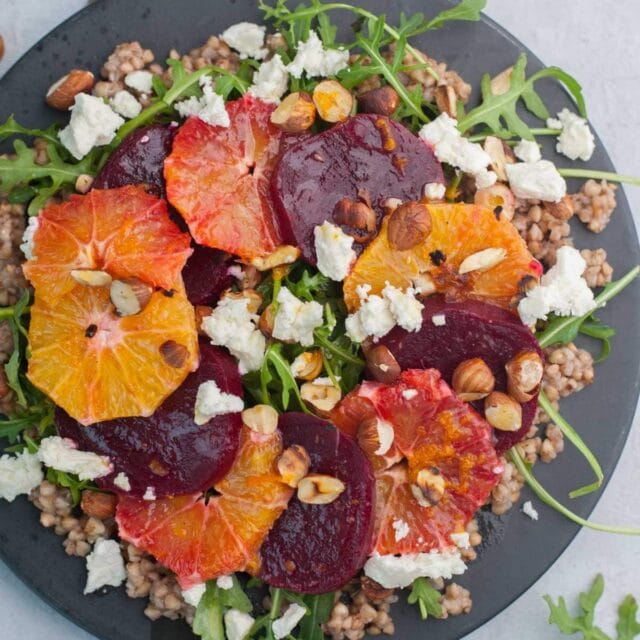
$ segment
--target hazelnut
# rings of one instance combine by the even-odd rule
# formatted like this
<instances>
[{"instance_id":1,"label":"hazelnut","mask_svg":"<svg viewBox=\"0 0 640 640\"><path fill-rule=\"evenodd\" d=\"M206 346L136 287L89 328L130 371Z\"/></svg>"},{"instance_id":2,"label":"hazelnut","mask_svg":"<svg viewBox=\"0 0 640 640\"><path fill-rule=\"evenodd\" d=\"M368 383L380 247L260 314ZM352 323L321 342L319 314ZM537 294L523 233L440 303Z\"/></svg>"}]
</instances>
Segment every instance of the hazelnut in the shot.
<instances>
[{"instance_id":1,"label":"hazelnut","mask_svg":"<svg viewBox=\"0 0 640 640\"><path fill-rule=\"evenodd\" d=\"M112 283L112 278L107 272L99 270L81 269L75 269L70 271L70 274L73 280L79 284L87 286L98 287L103 287L108 286Z\"/></svg>"},{"instance_id":2,"label":"hazelnut","mask_svg":"<svg viewBox=\"0 0 640 640\"><path fill-rule=\"evenodd\" d=\"M431 276L426 272L417 275L412 281L412 285L419 297L426 297L435 293L437 290L436 284Z\"/></svg>"},{"instance_id":3,"label":"hazelnut","mask_svg":"<svg viewBox=\"0 0 640 640\"><path fill-rule=\"evenodd\" d=\"M505 184L496 183L490 187L476 191L474 198L474 203L480 206L490 209L499 220L511 221L515 214L516 204L516 200L512 191Z\"/></svg>"},{"instance_id":4,"label":"hazelnut","mask_svg":"<svg viewBox=\"0 0 640 640\"><path fill-rule=\"evenodd\" d=\"M490 156L491 160L490 168L496 173L498 180L505 182L507 181L506 166L509 161L507 158L502 140L493 136L487 136L484 142L483 147L486 153Z\"/></svg>"},{"instance_id":5,"label":"hazelnut","mask_svg":"<svg viewBox=\"0 0 640 640\"><path fill-rule=\"evenodd\" d=\"M392 446L395 438L395 433L393 427L389 423L374 416L366 419L361 423L358 429L357 438L358 442L363 450L367 452L372 452L376 455L384 456L388 453Z\"/></svg>"},{"instance_id":6,"label":"hazelnut","mask_svg":"<svg viewBox=\"0 0 640 640\"><path fill-rule=\"evenodd\" d=\"M575 214L575 208L571 195L566 195L558 202L544 202L543 207L546 211L559 220L567 221Z\"/></svg>"},{"instance_id":7,"label":"hazelnut","mask_svg":"<svg viewBox=\"0 0 640 640\"><path fill-rule=\"evenodd\" d=\"M110 298L116 309L118 316L128 316L137 314L145 308L151 299L153 292L152 287L136 277L133 277L120 280L114 280L110 286Z\"/></svg>"},{"instance_id":8,"label":"hazelnut","mask_svg":"<svg viewBox=\"0 0 640 640\"><path fill-rule=\"evenodd\" d=\"M343 121L351 114L354 104L354 100L351 92L344 87L338 82L334 80L323 80L314 88L313 95L313 101L320 117L325 121L333 123Z\"/></svg>"},{"instance_id":9,"label":"hazelnut","mask_svg":"<svg viewBox=\"0 0 640 640\"><path fill-rule=\"evenodd\" d=\"M345 197L337 203L333 213L333 218L335 222L343 228L344 232L351 236L358 243L363 243L367 242L372 238L376 231L377 223L376 215L372 208L364 202L360 201L355 201L349 198Z\"/></svg>"},{"instance_id":10,"label":"hazelnut","mask_svg":"<svg viewBox=\"0 0 640 640\"><path fill-rule=\"evenodd\" d=\"M507 253L505 249L500 246L495 248L488 248L474 253L466 257L461 263L457 272L461 275L471 272L476 271L484 272L492 268L501 262L506 258Z\"/></svg>"},{"instance_id":11,"label":"hazelnut","mask_svg":"<svg viewBox=\"0 0 640 640\"><path fill-rule=\"evenodd\" d=\"M390 116L396 111L400 103L399 95L389 84L363 93L358 98L358 103L359 111L363 113L369 113L381 115Z\"/></svg>"},{"instance_id":12,"label":"hazelnut","mask_svg":"<svg viewBox=\"0 0 640 640\"><path fill-rule=\"evenodd\" d=\"M291 371L295 378L308 381L312 381L320 375L323 367L323 357L320 350L313 350L304 352L296 357L291 364Z\"/></svg>"},{"instance_id":13,"label":"hazelnut","mask_svg":"<svg viewBox=\"0 0 640 640\"><path fill-rule=\"evenodd\" d=\"M435 99L438 110L442 113L446 113L453 118L457 118L457 96L454 87L450 85L442 85L435 88Z\"/></svg>"},{"instance_id":14,"label":"hazelnut","mask_svg":"<svg viewBox=\"0 0 640 640\"><path fill-rule=\"evenodd\" d=\"M74 103L76 95L80 93L89 92L92 88L94 84L94 77L93 73L87 70L73 69L66 75L61 78L52 85L47 92L45 99L48 105L58 110L65 111L69 110Z\"/></svg>"},{"instance_id":15,"label":"hazelnut","mask_svg":"<svg viewBox=\"0 0 640 640\"><path fill-rule=\"evenodd\" d=\"M411 485L411 489L412 493L421 506L432 506L438 503L445 494L446 482L444 478L436 467L428 469L422 469L418 472L415 484Z\"/></svg>"},{"instance_id":16,"label":"hazelnut","mask_svg":"<svg viewBox=\"0 0 640 640\"><path fill-rule=\"evenodd\" d=\"M500 392L495 391L485 398L484 408L486 421L495 428L502 431L518 431L522 425L522 409L520 404L508 395Z\"/></svg>"},{"instance_id":17,"label":"hazelnut","mask_svg":"<svg viewBox=\"0 0 640 640\"><path fill-rule=\"evenodd\" d=\"M381 204L387 214L389 214L396 210L399 206L403 204L403 200L395 197L388 197L383 200Z\"/></svg>"},{"instance_id":18,"label":"hazelnut","mask_svg":"<svg viewBox=\"0 0 640 640\"><path fill-rule=\"evenodd\" d=\"M430 214L426 205L418 202L408 202L399 206L390 214L387 232L390 245L394 250L403 251L411 249L426 240L430 233L432 224Z\"/></svg>"},{"instance_id":19,"label":"hazelnut","mask_svg":"<svg viewBox=\"0 0 640 640\"><path fill-rule=\"evenodd\" d=\"M301 387L300 391L302 399L314 409L319 416L326 416L337 404L341 398L341 390L333 385L311 382L306 382Z\"/></svg>"},{"instance_id":20,"label":"hazelnut","mask_svg":"<svg viewBox=\"0 0 640 640\"><path fill-rule=\"evenodd\" d=\"M360 579L362 590L367 599L373 602L379 603L384 601L394 594L394 589L387 589L383 587L377 582L367 576L362 575Z\"/></svg>"},{"instance_id":21,"label":"hazelnut","mask_svg":"<svg viewBox=\"0 0 640 640\"><path fill-rule=\"evenodd\" d=\"M279 417L277 411L271 406L263 404L259 404L252 407L241 412L243 423L247 427L252 431L264 435L271 435L277 430Z\"/></svg>"},{"instance_id":22,"label":"hazelnut","mask_svg":"<svg viewBox=\"0 0 640 640\"><path fill-rule=\"evenodd\" d=\"M306 476L299 481L297 493L298 499L302 502L308 504L328 504L336 500L346 489L346 485L339 479L328 475L312 473Z\"/></svg>"},{"instance_id":23,"label":"hazelnut","mask_svg":"<svg viewBox=\"0 0 640 640\"><path fill-rule=\"evenodd\" d=\"M262 295L257 291L253 289L244 289L238 292L235 292L230 289L226 289L221 295L222 300L226 298L236 300L248 300L247 307L249 313L256 314L262 305L263 301Z\"/></svg>"},{"instance_id":24,"label":"hazelnut","mask_svg":"<svg viewBox=\"0 0 640 640\"><path fill-rule=\"evenodd\" d=\"M300 445L294 444L283 451L276 462L277 468L283 482L293 488L298 487L300 480L305 477L308 473L310 465L310 458L306 450Z\"/></svg>"},{"instance_id":25,"label":"hazelnut","mask_svg":"<svg viewBox=\"0 0 640 640\"><path fill-rule=\"evenodd\" d=\"M521 403L530 401L535 395L542 380L544 369L542 359L538 353L533 351L525 351L520 353L510 360L505 366L507 377L507 389L510 396Z\"/></svg>"},{"instance_id":26,"label":"hazelnut","mask_svg":"<svg viewBox=\"0 0 640 640\"><path fill-rule=\"evenodd\" d=\"M113 516L115 512L118 499L116 495L112 493L101 492L93 490L83 490L81 496L81 501L80 505L83 512L88 516L103 520Z\"/></svg>"},{"instance_id":27,"label":"hazelnut","mask_svg":"<svg viewBox=\"0 0 640 640\"><path fill-rule=\"evenodd\" d=\"M452 386L454 391L459 398L464 401L469 402L484 398L492 392L495 386L495 379L491 370L485 362L480 358L473 358L462 362L455 368L452 378Z\"/></svg>"},{"instance_id":28,"label":"hazelnut","mask_svg":"<svg viewBox=\"0 0 640 640\"><path fill-rule=\"evenodd\" d=\"M87 174L80 174L77 178L75 184L75 189L78 193L85 194L90 190L93 183L94 179L91 175Z\"/></svg>"},{"instance_id":29,"label":"hazelnut","mask_svg":"<svg viewBox=\"0 0 640 640\"><path fill-rule=\"evenodd\" d=\"M272 335L274 327L275 317L274 308L272 303L267 305L260 316L258 324L259 329L265 337L270 338Z\"/></svg>"},{"instance_id":30,"label":"hazelnut","mask_svg":"<svg viewBox=\"0 0 640 640\"><path fill-rule=\"evenodd\" d=\"M260 271L267 271L279 266L286 264L290 264L296 261L300 254L299 248L288 245L280 245L275 251L267 256L258 257L253 259L250 264Z\"/></svg>"},{"instance_id":31,"label":"hazelnut","mask_svg":"<svg viewBox=\"0 0 640 640\"><path fill-rule=\"evenodd\" d=\"M189 352L187 347L169 339L160 345L159 350L166 364L174 368L181 368L185 366L189 356Z\"/></svg>"},{"instance_id":32,"label":"hazelnut","mask_svg":"<svg viewBox=\"0 0 640 640\"><path fill-rule=\"evenodd\" d=\"M397 380L401 373L401 369L396 359L389 349L383 345L377 345L367 351L365 355L368 369L370 373L376 380L385 384L392 384Z\"/></svg>"},{"instance_id":33,"label":"hazelnut","mask_svg":"<svg viewBox=\"0 0 640 640\"><path fill-rule=\"evenodd\" d=\"M245 265L242 271L242 276L239 281L239 285L241 289L255 289L259 285L262 280L262 273L252 265Z\"/></svg>"},{"instance_id":34,"label":"hazelnut","mask_svg":"<svg viewBox=\"0 0 640 640\"><path fill-rule=\"evenodd\" d=\"M293 134L300 133L308 129L314 124L316 116L316 109L312 98L307 92L296 92L287 96L273 112L271 115L271 122L279 128L287 133Z\"/></svg>"}]
</instances>

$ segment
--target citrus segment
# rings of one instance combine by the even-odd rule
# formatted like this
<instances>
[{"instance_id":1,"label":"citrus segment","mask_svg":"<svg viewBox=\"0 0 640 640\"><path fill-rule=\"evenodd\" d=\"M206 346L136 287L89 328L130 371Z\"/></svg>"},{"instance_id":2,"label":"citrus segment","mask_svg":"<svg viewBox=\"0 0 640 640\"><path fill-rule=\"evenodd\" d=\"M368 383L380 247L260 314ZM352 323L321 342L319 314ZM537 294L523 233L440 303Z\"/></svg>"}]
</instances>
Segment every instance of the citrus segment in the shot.
<instances>
[{"instance_id":1,"label":"citrus segment","mask_svg":"<svg viewBox=\"0 0 640 640\"><path fill-rule=\"evenodd\" d=\"M362 285L371 285L370 294L380 294L387 282L403 290L412 286L419 274L429 274L437 291L453 299L472 298L511 309L524 287L537 280L541 273L541 266L528 251L524 242L513 225L508 221L497 218L493 211L473 204L428 204L431 221L431 230L427 238L412 249L401 251L394 248L390 242L388 231L390 216L386 217L377 237L365 250L344 282L345 302L351 311L361 306L357 288ZM461 274L458 271L463 261L478 252L493 248L504 250L504 258L484 269L478 269Z\"/></svg>"},{"instance_id":2,"label":"citrus segment","mask_svg":"<svg viewBox=\"0 0 640 640\"><path fill-rule=\"evenodd\" d=\"M187 496L164 498L151 502L123 496L119 501L116 517L119 527L120 536L152 554L163 564L175 572L182 587L186 588L219 576L249 569L256 570L260 563L258 552L264 539L278 517L286 507L293 490L282 482L275 466L278 457L282 451L282 440L279 431L268 436L255 433L243 426L237 458L226 477L214 487L219 494L208 498L199 493Z\"/></svg>"},{"instance_id":3,"label":"citrus segment","mask_svg":"<svg viewBox=\"0 0 640 640\"><path fill-rule=\"evenodd\" d=\"M248 260L272 253L281 241L269 195L269 181L279 151L282 132L270 122L270 115L276 106L260 101L248 95L239 100L228 102L226 106L230 119L230 127L212 126L195 117L189 118L179 131L175 139L172 152L164 163L168 199L184 218L193 236L198 243L232 253Z\"/></svg>"},{"instance_id":4,"label":"citrus segment","mask_svg":"<svg viewBox=\"0 0 640 640\"><path fill-rule=\"evenodd\" d=\"M194 309L187 301L183 286L180 282L169 295L163 291L155 291L147 305L139 314L123 317L116 316L107 289L77 285L53 306L38 290L31 311L29 338L31 353L28 369L28 379L70 415L84 425L120 417L151 415L164 399L178 387L199 361ZM181 361L169 363L160 351L166 351L166 345L174 343L181 354Z\"/></svg>"}]
</instances>

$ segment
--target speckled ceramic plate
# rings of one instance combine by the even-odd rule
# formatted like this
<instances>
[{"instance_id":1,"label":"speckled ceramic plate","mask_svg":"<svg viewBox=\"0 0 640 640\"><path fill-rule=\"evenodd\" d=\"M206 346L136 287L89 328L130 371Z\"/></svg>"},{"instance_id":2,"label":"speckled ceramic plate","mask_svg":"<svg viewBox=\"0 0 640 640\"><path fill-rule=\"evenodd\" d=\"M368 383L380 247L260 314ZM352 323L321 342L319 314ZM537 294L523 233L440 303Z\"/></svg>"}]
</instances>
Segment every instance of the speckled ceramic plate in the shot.
<instances>
[{"instance_id":1,"label":"speckled ceramic plate","mask_svg":"<svg viewBox=\"0 0 640 640\"><path fill-rule=\"evenodd\" d=\"M21 59L0 82L0 117L3 121L10 113L27 126L44 126L60 115L45 107L43 97L50 84L73 67L92 68L96 73L117 42L137 40L161 57L173 47L186 52L238 20L261 21L254 0L98 0L54 30ZM65 556L59 537L38 524L38 512L24 497L10 504L0 500L0 554L21 578L53 606L84 628L104 640L178 640L192 637L187 625L163 620L152 623L143 615L145 601L128 599L121 587L102 595L82 596L86 576L83 559ZM474 604L472 613L442 622L420 620L417 611L401 600L394 612L398 640L436 637L440 640L456 640L486 622L531 586L556 560L579 529L550 508L539 505L540 521L535 524L515 508L503 518L482 517L485 539L478 559L459 582L472 590ZM636 329L640 306L640 287L636 283L598 315L618 328L612 357L599 366L594 387L563 402L564 415L576 426L600 460L609 478L622 451L637 403L640 374L640 334ZM417 39L418 46L438 59L443 59L477 88L483 72L494 74L512 64L524 46L486 17L479 23L456 23ZM640 262L640 251L629 208L620 190L615 218L604 233L596 237L577 224L573 234L577 247L605 246L618 276ZM536 475L555 496L565 499L569 490L592 480L581 457L570 447L555 464L536 466ZM448 4L443 0L395 0L360 0L360 4L376 12L386 11L394 21L401 10L409 14L421 10L435 13ZM567 104L567 97L557 85L540 83L540 91L553 111ZM592 510L600 494L594 494L572 502L572 508L585 517ZM600 143L590 165L604 170L614 169ZM540 62L530 54L530 68L540 68ZM551 142L544 156L554 159ZM558 165L569 164L566 159L556 158Z\"/></svg>"}]
</instances>

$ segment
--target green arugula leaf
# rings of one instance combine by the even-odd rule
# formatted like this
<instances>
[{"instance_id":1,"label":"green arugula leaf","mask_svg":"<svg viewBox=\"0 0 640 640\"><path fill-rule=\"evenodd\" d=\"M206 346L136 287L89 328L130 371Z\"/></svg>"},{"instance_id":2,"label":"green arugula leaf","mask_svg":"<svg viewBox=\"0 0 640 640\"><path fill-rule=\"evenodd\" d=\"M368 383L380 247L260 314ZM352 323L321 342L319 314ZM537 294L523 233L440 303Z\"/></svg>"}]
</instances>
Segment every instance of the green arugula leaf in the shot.
<instances>
[{"instance_id":1,"label":"green arugula leaf","mask_svg":"<svg viewBox=\"0 0 640 640\"><path fill-rule=\"evenodd\" d=\"M22 323L22 316L26 311L30 298L29 290L25 290L15 305L0 310L0 318L4 317L8 320L12 335L13 351L8 361L4 366L7 382L10 388L15 392L18 403L21 407L26 407L27 401L20 378L21 366L23 361L22 354L23 350L22 343L22 337L26 336L27 332Z\"/></svg>"},{"instance_id":2,"label":"green arugula leaf","mask_svg":"<svg viewBox=\"0 0 640 640\"><path fill-rule=\"evenodd\" d=\"M253 605L243 589L243 588L235 574L232 575L233 586L229 589L220 589L219 596L223 607L232 608L249 614L253 609Z\"/></svg>"},{"instance_id":3,"label":"green arugula leaf","mask_svg":"<svg viewBox=\"0 0 640 640\"><path fill-rule=\"evenodd\" d=\"M89 480L79 480L78 476L73 474L51 468L47 468L46 476L48 481L58 486L64 487L69 489L71 494L73 507L80 502L82 491L86 489L99 490L93 481Z\"/></svg>"},{"instance_id":4,"label":"green arugula leaf","mask_svg":"<svg viewBox=\"0 0 640 640\"><path fill-rule=\"evenodd\" d=\"M221 599L221 589L219 589L214 581L209 581L206 586L206 590L197 606L192 627L193 632L204 640L226 640L226 636L223 621L224 608Z\"/></svg>"},{"instance_id":5,"label":"green arugula leaf","mask_svg":"<svg viewBox=\"0 0 640 640\"><path fill-rule=\"evenodd\" d=\"M633 596L627 595L619 607L618 612L619 619L616 626L617 640L632 640L640 635L640 623L637 616L638 608L637 602Z\"/></svg>"},{"instance_id":6,"label":"green arugula leaf","mask_svg":"<svg viewBox=\"0 0 640 640\"><path fill-rule=\"evenodd\" d=\"M0 124L0 141L4 140L10 137L18 135L41 138L55 145L61 145L57 135L57 131L59 127L57 124L53 124L45 130L27 128L19 124L12 113L3 124Z\"/></svg>"},{"instance_id":7,"label":"green arugula leaf","mask_svg":"<svg viewBox=\"0 0 640 640\"><path fill-rule=\"evenodd\" d=\"M445 10L427 22L427 25L421 30L432 30L441 28L445 23L453 21L480 21L480 12L486 7L486 0L463 0L457 5L449 9ZM415 31L411 34L419 33L421 31Z\"/></svg>"},{"instance_id":8,"label":"green arugula leaf","mask_svg":"<svg viewBox=\"0 0 640 640\"><path fill-rule=\"evenodd\" d=\"M321 626L328 620L334 604L334 592L330 593L304 596L303 601L308 610L308 614L301 620L299 638L306 640L324 640L325 636Z\"/></svg>"},{"instance_id":9,"label":"green arugula leaf","mask_svg":"<svg viewBox=\"0 0 640 640\"><path fill-rule=\"evenodd\" d=\"M438 618L442 617L442 607L440 601L441 594L425 577L420 577L413 582L412 589L408 597L408 604L418 604L420 611L421 617L424 621L430 616Z\"/></svg>"},{"instance_id":10,"label":"green arugula leaf","mask_svg":"<svg viewBox=\"0 0 640 640\"><path fill-rule=\"evenodd\" d=\"M600 341L601 345L601 350L599 356L594 359L595 364L600 363L606 360L610 354L611 350L611 343L610 338L616 335L616 329L605 324L592 314L586 318L580 327L580 333Z\"/></svg>"}]
</instances>

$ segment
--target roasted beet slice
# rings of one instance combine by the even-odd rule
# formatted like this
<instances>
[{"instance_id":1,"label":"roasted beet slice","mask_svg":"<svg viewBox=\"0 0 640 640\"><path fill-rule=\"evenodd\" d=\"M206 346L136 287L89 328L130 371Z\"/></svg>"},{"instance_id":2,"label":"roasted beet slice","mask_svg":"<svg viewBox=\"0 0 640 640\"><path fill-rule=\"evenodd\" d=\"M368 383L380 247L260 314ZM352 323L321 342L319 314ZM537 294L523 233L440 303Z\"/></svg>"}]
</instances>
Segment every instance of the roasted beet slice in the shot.
<instances>
[{"instance_id":1,"label":"roasted beet slice","mask_svg":"<svg viewBox=\"0 0 640 640\"><path fill-rule=\"evenodd\" d=\"M61 409L56 410L56 421L60 435L73 439L80 448L109 456L114 466L114 473L98 480L99 485L109 490L122 491L114 483L117 474L123 472L129 479L131 490L127 495L141 498L149 487L154 487L156 497L194 493L208 488L227 473L234 459L238 445L242 422L240 414L229 414L216 417L200 427L193 420L196 394L200 384L214 379L222 391L242 396L242 389L236 361L224 351L200 340L200 367L188 376L180 388L170 396L152 416L120 419L99 423L84 428Z\"/></svg>"},{"instance_id":2,"label":"roasted beet slice","mask_svg":"<svg viewBox=\"0 0 640 640\"><path fill-rule=\"evenodd\" d=\"M303 446L311 457L311 472L326 474L341 479L346 485L346 490L332 503L325 505L302 504L295 495L286 510L277 521L261 549L262 562L261 578L271 585L289 589L301 593L322 593L332 591L345 584L364 564L372 543L374 519L374 481L372 467L354 440L340 432L327 421L301 413L287 413L281 416L279 423L285 447L295 444Z\"/></svg>"},{"instance_id":3,"label":"roasted beet slice","mask_svg":"<svg viewBox=\"0 0 640 640\"><path fill-rule=\"evenodd\" d=\"M152 125L134 131L128 136L123 141L113 153L93 183L93 187L101 189L114 188L132 184L146 184L150 192L160 197L165 197L165 183L163 175L164 160L170 152L177 127L158 125Z\"/></svg>"},{"instance_id":4,"label":"roasted beet slice","mask_svg":"<svg viewBox=\"0 0 640 640\"><path fill-rule=\"evenodd\" d=\"M496 390L506 391L506 363L521 351L535 351L543 357L537 341L529 329L513 314L497 306L469 300L459 303L447 303L442 296L431 296L425 302L422 329L416 333L410 333L397 327L379 341L394 355L402 369L423 368L434 368L439 370L446 381L451 384L452 373L461 361L477 357L483 359L491 369L496 379ZM522 404L522 428L516 432L494 431L496 439L496 450L501 453L524 438L534 420L537 404L537 394L532 400ZM434 323L433 316L444 315L444 325ZM482 401L473 404L483 414Z\"/></svg>"},{"instance_id":5,"label":"roasted beet slice","mask_svg":"<svg viewBox=\"0 0 640 640\"><path fill-rule=\"evenodd\" d=\"M218 250L192 243L193 253L185 264L182 274L188 299L193 305L201 305L214 304L222 292L233 284L234 278L228 271L231 261L228 255Z\"/></svg>"},{"instance_id":6,"label":"roasted beet slice","mask_svg":"<svg viewBox=\"0 0 640 640\"><path fill-rule=\"evenodd\" d=\"M420 199L425 184L444 181L442 169L431 148L401 125L383 116L361 113L316 136L303 140L283 153L271 180L271 191L285 241L300 247L303 257L313 265L316 261L313 229L327 220L332 220L336 204L343 198L370 200L379 220L383 213L382 202L389 197L411 200ZM365 245L359 244L356 249Z\"/></svg>"}]
</instances>

